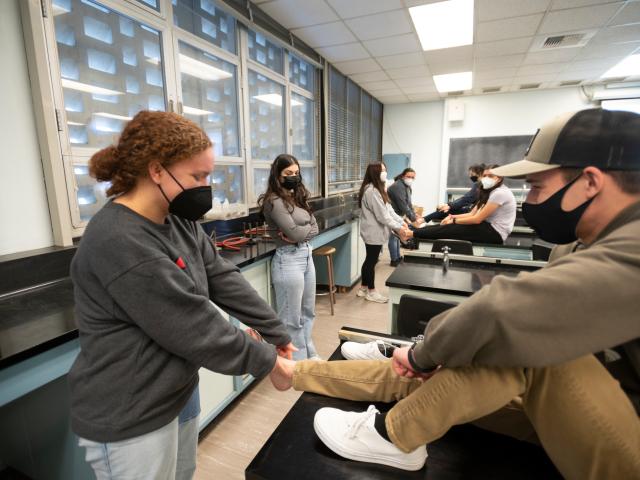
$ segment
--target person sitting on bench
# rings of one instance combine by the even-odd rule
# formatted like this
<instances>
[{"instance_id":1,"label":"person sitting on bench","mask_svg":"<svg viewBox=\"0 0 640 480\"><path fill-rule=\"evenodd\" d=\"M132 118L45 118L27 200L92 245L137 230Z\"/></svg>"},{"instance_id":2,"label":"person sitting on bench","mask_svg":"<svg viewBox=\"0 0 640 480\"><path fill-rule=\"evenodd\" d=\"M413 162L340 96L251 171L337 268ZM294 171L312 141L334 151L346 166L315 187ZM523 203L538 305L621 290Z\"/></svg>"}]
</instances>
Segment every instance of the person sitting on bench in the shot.
<instances>
[{"instance_id":1,"label":"person sitting on bench","mask_svg":"<svg viewBox=\"0 0 640 480\"><path fill-rule=\"evenodd\" d=\"M485 170L481 179L482 186L479 192L478 200L473 208L469 213L456 215L449 215L438 225L427 226L410 232L409 236L421 239L456 239L489 244L502 244L513 229L516 216L516 200L510 189L503 184L503 178L491 172L499 165L490 165Z\"/></svg>"},{"instance_id":2,"label":"person sitting on bench","mask_svg":"<svg viewBox=\"0 0 640 480\"><path fill-rule=\"evenodd\" d=\"M640 479L640 323L638 319L638 287L640 275L640 114L595 108L559 116L538 130L524 160L495 170L495 175L525 177L532 187L522 208L525 219L543 240L557 244L545 268L513 277L500 276L461 304L432 318L425 329L423 341L393 351L393 360L353 360L326 362L283 362L271 373L271 380L279 390L290 388L358 401L399 401L386 415L371 407L364 414L324 408L315 413L314 428L321 440L336 453L350 459L391 465L408 470L419 470L427 457L425 445L443 436L452 426L469 422L523 440L539 441L561 474L568 479Z\"/></svg>"}]
</instances>

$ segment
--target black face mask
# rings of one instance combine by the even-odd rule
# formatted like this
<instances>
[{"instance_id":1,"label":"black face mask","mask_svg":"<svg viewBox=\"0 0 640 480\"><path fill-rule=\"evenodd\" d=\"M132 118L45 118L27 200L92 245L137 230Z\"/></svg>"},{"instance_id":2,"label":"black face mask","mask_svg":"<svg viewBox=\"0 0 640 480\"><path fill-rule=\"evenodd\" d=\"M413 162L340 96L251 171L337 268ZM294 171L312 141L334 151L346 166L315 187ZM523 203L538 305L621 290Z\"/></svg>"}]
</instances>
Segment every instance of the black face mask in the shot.
<instances>
[{"instance_id":1,"label":"black face mask","mask_svg":"<svg viewBox=\"0 0 640 480\"><path fill-rule=\"evenodd\" d=\"M179 217L192 221L196 221L212 208L212 190L210 186L195 187L189 189L185 189L170 172L165 168L167 172L175 182L179 185L182 190L174 199L170 201L159 184L158 187L169 204L169 212Z\"/></svg>"},{"instance_id":2,"label":"black face mask","mask_svg":"<svg viewBox=\"0 0 640 480\"><path fill-rule=\"evenodd\" d=\"M474 175L469 177L472 182L475 183L478 181L478 176Z\"/></svg>"},{"instance_id":3,"label":"black face mask","mask_svg":"<svg viewBox=\"0 0 640 480\"><path fill-rule=\"evenodd\" d=\"M564 211L561 207L562 200L566 192L580 177L580 175L543 202L539 204L523 203L522 208L523 217L529 225L534 229L541 239L552 243L563 244L574 242L577 238L576 231L577 226L583 214L595 197L593 197L571 211Z\"/></svg>"},{"instance_id":4,"label":"black face mask","mask_svg":"<svg viewBox=\"0 0 640 480\"><path fill-rule=\"evenodd\" d=\"M283 179L282 184L284 189L290 190L294 189L299 185L301 184L301 177L298 175L292 175L290 176L283 176Z\"/></svg>"}]
</instances>

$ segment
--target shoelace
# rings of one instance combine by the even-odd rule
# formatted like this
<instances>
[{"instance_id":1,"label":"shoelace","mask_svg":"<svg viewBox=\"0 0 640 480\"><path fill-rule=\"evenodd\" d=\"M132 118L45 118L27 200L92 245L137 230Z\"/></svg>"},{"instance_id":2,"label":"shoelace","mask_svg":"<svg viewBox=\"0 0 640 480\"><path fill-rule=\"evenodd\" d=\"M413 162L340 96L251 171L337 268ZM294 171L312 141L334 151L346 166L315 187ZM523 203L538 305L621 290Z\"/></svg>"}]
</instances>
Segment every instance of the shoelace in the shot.
<instances>
[{"instance_id":1,"label":"shoelace","mask_svg":"<svg viewBox=\"0 0 640 480\"><path fill-rule=\"evenodd\" d=\"M367 410L367 411L360 414L353 424L349 426L349 429L347 433L348 438L352 439L356 437L358 432L362 426L366 424L371 418L380 412L376 409L374 405L370 405Z\"/></svg>"}]
</instances>

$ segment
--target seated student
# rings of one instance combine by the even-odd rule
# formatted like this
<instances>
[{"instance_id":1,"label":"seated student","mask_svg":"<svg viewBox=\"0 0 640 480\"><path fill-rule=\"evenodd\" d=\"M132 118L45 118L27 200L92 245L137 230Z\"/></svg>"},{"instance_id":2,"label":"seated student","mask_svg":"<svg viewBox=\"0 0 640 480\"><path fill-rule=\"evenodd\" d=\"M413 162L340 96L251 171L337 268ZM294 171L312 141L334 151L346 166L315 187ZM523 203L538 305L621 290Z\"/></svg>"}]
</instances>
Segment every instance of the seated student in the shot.
<instances>
[{"instance_id":1,"label":"seated student","mask_svg":"<svg viewBox=\"0 0 640 480\"><path fill-rule=\"evenodd\" d=\"M461 197L457 199L447 203L439 205L435 211L424 217L424 221L428 223L433 220L441 220L445 218L450 214L460 214L467 213L472 210L478 199L478 195L480 187L480 180L485 169L485 163L475 164L470 166L468 172L469 177L472 183L472 187Z\"/></svg>"},{"instance_id":2,"label":"seated student","mask_svg":"<svg viewBox=\"0 0 640 480\"><path fill-rule=\"evenodd\" d=\"M539 129L524 160L495 170L497 175L525 177L532 187L523 206L523 216L541 238L557 244L547 265L540 270L511 277L499 276L469 299L430 320L421 342L394 351L393 361L292 362L285 359L271 374L271 380L279 390L290 388L359 401L399 401L387 414L381 414L371 406L364 414L324 408L317 411L313 426L323 442L339 455L354 460L387 464L412 471L421 468L426 458L425 445L444 435L452 426L467 422L523 440L539 441L563 477L570 479L639 479L640 475L640 325L638 318L638 287L640 275L640 114L604 110L597 108L559 116Z\"/></svg>"},{"instance_id":3,"label":"seated student","mask_svg":"<svg viewBox=\"0 0 640 480\"><path fill-rule=\"evenodd\" d=\"M407 167L398 175L394 178L394 182L387 190L390 204L396 214L401 217L405 217L415 226L422 224L424 220L416 214L413 209L411 197L412 191L412 185L415 180L416 173L414 169ZM388 246L391 259L390 265L395 267L399 264L402 258L400 254L400 241L396 235L389 235Z\"/></svg>"},{"instance_id":4,"label":"seated student","mask_svg":"<svg viewBox=\"0 0 640 480\"><path fill-rule=\"evenodd\" d=\"M513 229L516 216L516 200L510 189L503 185L503 178L492 173L491 169L499 167L491 164L483 173L481 181L482 185L477 203L468 214L450 215L443 220L440 225L427 226L411 232L411 236L423 239L455 239L494 244L502 244Z\"/></svg>"}]
</instances>

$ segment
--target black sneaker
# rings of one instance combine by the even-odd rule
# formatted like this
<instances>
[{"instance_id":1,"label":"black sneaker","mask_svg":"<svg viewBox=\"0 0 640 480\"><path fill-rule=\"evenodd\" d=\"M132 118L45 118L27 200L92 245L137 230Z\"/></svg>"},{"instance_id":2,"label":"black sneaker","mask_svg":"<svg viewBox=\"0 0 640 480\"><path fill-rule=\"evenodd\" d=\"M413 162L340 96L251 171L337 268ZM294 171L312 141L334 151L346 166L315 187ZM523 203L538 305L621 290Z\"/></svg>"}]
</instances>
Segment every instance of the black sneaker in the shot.
<instances>
[{"instance_id":1,"label":"black sneaker","mask_svg":"<svg viewBox=\"0 0 640 480\"><path fill-rule=\"evenodd\" d=\"M401 262L403 258L402 255L401 257L395 260L391 260L390 262L390 266L394 267L398 266Z\"/></svg>"}]
</instances>

